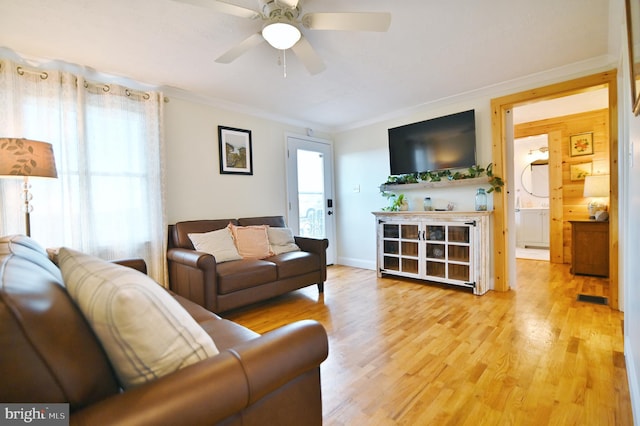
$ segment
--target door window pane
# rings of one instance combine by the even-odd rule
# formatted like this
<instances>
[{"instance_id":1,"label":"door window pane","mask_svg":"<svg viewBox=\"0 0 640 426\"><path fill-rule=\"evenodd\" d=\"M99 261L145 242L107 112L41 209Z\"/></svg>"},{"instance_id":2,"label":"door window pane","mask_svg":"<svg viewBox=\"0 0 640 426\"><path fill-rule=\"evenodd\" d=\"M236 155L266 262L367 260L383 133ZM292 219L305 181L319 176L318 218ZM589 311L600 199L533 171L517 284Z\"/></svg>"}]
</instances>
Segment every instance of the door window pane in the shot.
<instances>
[{"instance_id":1,"label":"door window pane","mask_svg":"<svg viewBox=\"0 0 640 426\"><path fill-rule=\"evenodd\" d=\"M324 158L319 152L297 149L298 191L299 219L300 235L306 237L321 238L325 238L325 226L324 203L325 198L324 179Z\"/></svg>"}]
</instances>

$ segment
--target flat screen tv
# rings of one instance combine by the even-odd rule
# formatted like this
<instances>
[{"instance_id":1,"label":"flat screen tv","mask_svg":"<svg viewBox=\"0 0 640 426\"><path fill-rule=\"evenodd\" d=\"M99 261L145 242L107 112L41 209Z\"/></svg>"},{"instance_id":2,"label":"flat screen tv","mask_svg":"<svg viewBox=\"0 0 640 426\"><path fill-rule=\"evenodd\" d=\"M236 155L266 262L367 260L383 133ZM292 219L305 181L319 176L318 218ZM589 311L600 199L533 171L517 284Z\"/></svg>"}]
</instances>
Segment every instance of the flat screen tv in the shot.
<instances>
[{"instance_id":1,"label":"flat screen tv","mask_svg":"<svg viewBox=\"0 0 640 426\"><path fill-rule=\"evenodd\" d=\"M389 129L388 129L390 164L391 175L398 175L450 169L468 168L476 164L475 110L470 110Z\"/></svg>"}]
</instances>

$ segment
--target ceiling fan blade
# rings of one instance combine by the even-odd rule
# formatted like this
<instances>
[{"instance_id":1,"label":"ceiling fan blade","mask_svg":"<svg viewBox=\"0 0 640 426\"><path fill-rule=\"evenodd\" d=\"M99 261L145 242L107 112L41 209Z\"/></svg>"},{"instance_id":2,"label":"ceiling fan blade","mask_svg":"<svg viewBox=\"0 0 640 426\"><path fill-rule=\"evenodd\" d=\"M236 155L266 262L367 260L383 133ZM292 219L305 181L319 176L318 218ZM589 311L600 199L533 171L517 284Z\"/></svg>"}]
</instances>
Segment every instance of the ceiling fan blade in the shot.
<instances>
[{"instance_id":1,"label":"ceiling fan blade","mask_svg":"<svg viewBox=\"0 0 640 426\"><path fill-rule=\"evenodd\" d=\"M310 73L313 75L320 73L326 68L323 61L305 37L301 37L299 41L291 48Z\"/></svg>"},{"instance_id":2,"label":"ceiling fan blade","mask_svg":"<svg viewBox=\"0 0 640 426\"><path fill-rule=\"evenodd\" d=\"M219 0L175 0L175 1L208 8L214 11L244 18L255 19L261 16L259 12L246 8L235 5Z\"/></svg>"},{"instance_id":3,"label":"ceiling fan blade","mask_svg":"<svg viewBox=\"0 0 640 426\"><path fill-rule=\"evenodd\" d=\"M254 47L258 45L264 41L264 39L260 33L255 33L244 40L223 54L215 60L215 62L222 63L230 63L249 50Z\"/></svg>"},{"instance_id":4,"label":"ceiling fan blade","mask_svg":"<svg viewBox=\"0 0 640 426\"><path fill-rule=\"evenodd\" d=\"M354 12L332 13L318 12L316 13L309 13L303 16L302 22L305 27L315 30L335 30L368 31L384 32L388 30L391 20L391 14L383 12Z\"/></svg>"},{"instance_id":5,"label":"ceiling fan blade","mask_svg":"<svg viewBox=\"0 0 640 426\"><path fill-rule=\"evenodd\" d=\"M279 0L279 3L281 3L291 8L295 8L298 6L299 0Z\"/></svg>"}]
</instances>

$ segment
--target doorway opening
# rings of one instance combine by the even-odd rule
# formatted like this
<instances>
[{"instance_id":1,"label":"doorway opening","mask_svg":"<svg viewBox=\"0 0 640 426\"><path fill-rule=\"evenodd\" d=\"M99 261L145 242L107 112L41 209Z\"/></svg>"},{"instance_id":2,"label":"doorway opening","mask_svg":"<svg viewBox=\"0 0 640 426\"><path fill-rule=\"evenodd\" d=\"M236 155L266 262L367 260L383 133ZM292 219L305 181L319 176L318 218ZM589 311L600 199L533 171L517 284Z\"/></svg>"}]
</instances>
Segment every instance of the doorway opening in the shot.
<instances>
[{"instance_id":1,"label":"doorway opening","mask_svg":"<svg viewBox=\"0 0 640 426\"><path fill-rule=\"evenodd\" d=\"M514 181L515 194L514 201L516 236L515 257L523 259L550 261L549 242L550 233L549 228L549 157L548 134L527 137L514 139L513 159Z\"/></svg>"},{"instance_id":2,"label":"doorway opening","mask_svg":"<svg viewBox=\"0 0 640 426\"><path fill-rule=\"evenodd\" d=\"M608 120L606 126L608 142L607 168L610 172L611 197L609 203L609 284L608 288L610 306L618 310L617 234L618 227L617 216L618 203L617 196L617 91L616 70L606 72L511 95L492 100L493 122L493 143L494 173L507 177L507 186L503 192L494 196L494 246L495 290L507 291L516 284L511 282L515 259L515 246L509 243L514 240L515 225L513 220L516 192L514 187L515 175L511 161L512 139L525 135L518 134L517 125L515 131L508 126L510 112L518 108L544 101L552 100L604 88L607 89L607 114ZM558 202L568 190L562 186L563 169L562 152L557 150L568 149L564 136L553 135L549 132L549 170L550 184L549 213L551 259L554 263L554 248L562 238L564 231L563 204ZM561 247L555 251L556 263L563 263L563 257L570 247ZM582 195L572 194L583 201ZM568 160L577 163L578 159Z\"/></svg>"}]
</instances>

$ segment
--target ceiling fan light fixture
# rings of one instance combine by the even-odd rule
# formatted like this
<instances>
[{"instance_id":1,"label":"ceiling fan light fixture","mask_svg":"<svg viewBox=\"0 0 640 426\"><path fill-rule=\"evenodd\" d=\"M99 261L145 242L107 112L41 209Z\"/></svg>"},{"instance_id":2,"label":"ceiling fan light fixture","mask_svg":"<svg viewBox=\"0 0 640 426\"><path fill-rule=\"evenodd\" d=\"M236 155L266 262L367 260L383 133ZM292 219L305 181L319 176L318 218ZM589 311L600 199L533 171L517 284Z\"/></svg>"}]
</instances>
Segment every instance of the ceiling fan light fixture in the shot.
<instances>
[{"instance_id":1,"label":"ceiling fan light fixture","mask_svg":"<svg viewBox=\"0 0 640 426\"><path fill-rule=\"evenodd\" d=\"M277 49L284 50L291 48L301 39L301 33L298 28L291 24L282 22L272 22L265 26L262 31L263 38L273 47Z\"/></svg>"}]
</instances>

